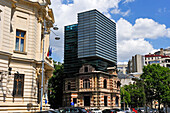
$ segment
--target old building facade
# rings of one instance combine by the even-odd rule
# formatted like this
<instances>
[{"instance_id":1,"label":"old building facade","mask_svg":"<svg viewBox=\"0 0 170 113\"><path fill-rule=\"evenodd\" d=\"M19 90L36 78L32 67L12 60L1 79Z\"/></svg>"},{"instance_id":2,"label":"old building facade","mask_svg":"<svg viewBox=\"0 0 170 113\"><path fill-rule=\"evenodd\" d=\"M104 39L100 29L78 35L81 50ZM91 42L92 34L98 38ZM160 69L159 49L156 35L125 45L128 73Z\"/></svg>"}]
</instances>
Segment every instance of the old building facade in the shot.
<instances>
[{"instance_id":1,"label":"old building facade","mask_svg":"<svg viewBox=\"0 0 170 113\"><path fill-rule=\"evenodd\" d=\"M90 65L83 65L80 69L80 70L76 77L72 78L66 78L64 84L64 91L63 102L63 106L72 106L70 105L74 103L74 106L81 107L83 107L87 109L93 108L97 108L102 110L104 109L119 108L120 106L120 80L119 80L115 71L115 68L112 67L108 68L108 72L96 71L95 68Z\"/></svg>"},{"instance_id":2,"label":"old building facade","mask_svg":"<svg viewBox=\"0 0 170 113\"><path fill-rule=\"evenodd\" d=\"M49 29L52 25L54 23L54 19L52 10L47 7L50 5L50 0L1 0L0 3L0 112L4 111L9 112L17 111L20 112L29 111L34 111L39 110L40 98L41 75L42 71L41 67L42 63L41 61L42 57L42 48L43 32L44 20L46 20L47 34L43 37L45 37L45 57L44 55L45 60L44 77L44 95L48 89L46 87L48 82L48 78L52 75L53 69L53 62L48 58L46 54L48 49L49 43L49 35L50 31ZM50 105L46 104L48 110L49 106Z\"/></svg>"}]
</instances>

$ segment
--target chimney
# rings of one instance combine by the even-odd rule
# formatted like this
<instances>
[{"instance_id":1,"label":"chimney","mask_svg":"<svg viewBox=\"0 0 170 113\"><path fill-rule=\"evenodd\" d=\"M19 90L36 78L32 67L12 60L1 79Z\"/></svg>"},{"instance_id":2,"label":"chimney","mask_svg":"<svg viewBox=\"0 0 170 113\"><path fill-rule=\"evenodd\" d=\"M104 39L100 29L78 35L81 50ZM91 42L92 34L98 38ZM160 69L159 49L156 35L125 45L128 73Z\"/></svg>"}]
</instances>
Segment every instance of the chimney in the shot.
<instances>
[{"instance_id":1,"label":"chimney","mask_svg":"<svg viewBox=\"0 0 170 113\"><path fill-rule=\"evenodd\" d=\"M160 55L163 55L163 48L160 48Z\"/></svg>"}]
</instances>

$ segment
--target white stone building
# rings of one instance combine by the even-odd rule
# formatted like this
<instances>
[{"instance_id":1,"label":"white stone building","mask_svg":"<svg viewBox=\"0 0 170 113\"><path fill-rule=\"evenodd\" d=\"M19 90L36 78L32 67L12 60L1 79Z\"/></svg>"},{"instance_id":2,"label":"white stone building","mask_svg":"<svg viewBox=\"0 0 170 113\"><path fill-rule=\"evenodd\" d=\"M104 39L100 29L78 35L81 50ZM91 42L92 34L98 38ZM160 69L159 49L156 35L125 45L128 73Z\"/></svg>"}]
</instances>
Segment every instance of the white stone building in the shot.
<instances>
[{"instance_id":1,"label":"white stone building","mask_svg":"<svg viewBox=\"0 0 170 113\"><path fill-rule=\"evenodd\" d=\"M117 64L117 67L118 73L125 74L129 73L128 72L128 65L126 64Z\"/></svg>"},{"instance_id":2,"label":"white stone building","mask_svg":"<svg viewBox=\"0 0 170 113\"><path fill-rule=\"evenodd\" d=\"M52 10L47 7L51 4L49 0L0 0L0 112L4 111L7 112L12 112L16 111L21 112L27 112L39 110L40 100L41 73L42 46L43 28L44 24L43 23L44 19L46 20L46 24L48 33L45 37L45 54L44 59L45 57L44 81L44 86L46 86L48 78L52 75L53 69L53 63L46 55L49 45L49 35L50 31L49 28L54 24L54 19ZM45 105L49 108L48 104ZM44 93L46 92L44 89ZM46 89L48 88L43 88Z\"/></svg>"},{"instance_id":3,"label":"white stone building","mask_svg":"<svg viewBox=\"0 0 170 113\"><path fill-rule=\"evenodd\" d=\"M161 48L160 51L158 51L153 54L149 54L145 55L145 65L152 64L160 64L160 66L166 67L170 68L170 48L165 49Z\"/></svg>"},{"instance_id":4,"label":"white stone building","mask_svg":"<svg viewBox=\"0 0 170 113\"><path fill-rule=\"evenodd\" d=\"M144 59L143 55L142 55L136 54L138 55L132 56L132 59L128 61L128 73L136 73L134 72L142 73L143 72L142 68L143 70L144 63Z\"/></svg>"}]
</instances>

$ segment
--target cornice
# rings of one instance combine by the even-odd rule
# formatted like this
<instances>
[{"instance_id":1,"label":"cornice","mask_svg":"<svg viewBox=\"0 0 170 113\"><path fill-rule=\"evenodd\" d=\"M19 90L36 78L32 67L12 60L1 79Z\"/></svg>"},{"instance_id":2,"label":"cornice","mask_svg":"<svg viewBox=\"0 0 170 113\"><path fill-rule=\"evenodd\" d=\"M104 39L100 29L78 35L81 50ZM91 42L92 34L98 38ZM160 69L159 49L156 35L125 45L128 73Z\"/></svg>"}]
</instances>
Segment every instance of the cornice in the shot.
<instances>
[{"instance_id":1,"label":"cornice","mask_svg":"<svg viewBox=\"0 0 170 113\"><path fill-rule=\"evenodd\" d=\"M0 55L12 56L12 53L1 51L0 50Z\"/></svg>"},{"instance_id":2,"label":"cornice","mask_svg":"<svg viewBox=\"0 0 170 113\"><path fill-rule=\"evenodd\" d=\"M37 61L33 59L24 58L18 57L16 57L12 56L11 59L11 60L15 60L27 62L32 62L32 63Z\"/></svg>"},{"instance_id":3,"label":"cornice","mask_svg":"<svg viewBox=\"0 0 170 113\"><path fill-rule=\"evenodd\" d=\"M117 77L117 75L111 74L105 72L99 71L95 71L91 72L82 73L78 73L75 75L81 76L82 75L95 74L104 74L105 75Z\"/></svg>"},{"instance_id":4,"label":"cornice","mask_svg":"<svg viewBox=\"0 0 170 113\"><path fill-rule=\"evenodd\" d=\"M53 63L52 65L45 61L44 60L44 64L49 67L53 70L54 70ZM42 65L42 61L36 61L36 64ZM44 67L45 67L45 66L44 65Z\"/></svg>"}]
</instances>

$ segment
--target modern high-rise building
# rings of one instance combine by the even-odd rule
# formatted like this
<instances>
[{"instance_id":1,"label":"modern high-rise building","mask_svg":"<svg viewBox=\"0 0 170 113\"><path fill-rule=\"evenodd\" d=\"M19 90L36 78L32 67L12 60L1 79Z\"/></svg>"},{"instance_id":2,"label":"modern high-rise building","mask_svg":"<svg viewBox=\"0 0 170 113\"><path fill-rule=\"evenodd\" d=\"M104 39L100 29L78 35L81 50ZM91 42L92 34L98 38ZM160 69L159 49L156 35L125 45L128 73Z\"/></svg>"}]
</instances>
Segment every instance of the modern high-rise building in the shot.
<instances>
[{"instance_id":1,"label":"modern high-rise building","mask_svg":"<svg viewBox=\"0 0 170 113\"><path fill-rule=\"evenodd\" d=\"M83 63L87 63L96 67L96 69L102 71L106 71L107 67L115 66L117 63L117 58L116 39L116 24L97 10L89 10L91 11L83 12L78 14L78 58L83 59L81 60L85 62Z\"/></svg>"},{"instance_id":2,"label":"modern high-rise building","mask_svg":"<svg viewBox=\"0 0 170 113\"><path fill-rule=\"evenodd\" d=\"M79 69L82 64L88 64L93 66L97 70L106 72L108 67L111 67L116 66L117 62L117 57L116 36L116 24L111 20L98 11L96 10L89 10L91 11L81 12L83 13L78 13L78 24L73 25L65 26L65 43L64 64L64 72L68 74L71 73L78 72ZM75 26L77 27L72 27Z\"/></svg>"},{"instance_id":3,"label":"modern high-rise building","mask_svg":"<svg viewBox=\"0 0 170 113\"><path fill-rule=\"evenodd\" d=\"M92 108L105 109L120 108L120 81L117 76L116 69L117 60L116 37L116 24L97 10L90 10L82 13L78 13L78 24L76 24L65 26L65 31L64 66L64 72L66 76L64 80L63 99L63 106L71 106L71 104L75 106L82 107L88 109Z\"/></svg>"},{"instance_id":4,"label":"modern high-rise building","mask_svg":"<svg viewBox=\"0 0 170 113\"><path fill-rule=\"evenodd\" d=\"M65 35L64 50L64 71L66 75L69 74L70 76L74 76L72 75L79 72L78 71L80 67L79 65L82 65L79 63L78 54L78 46L77 48L78 44L78 25L76 24L72 24L74 25L65 26Z\"/></svg>"}]
</instances>

